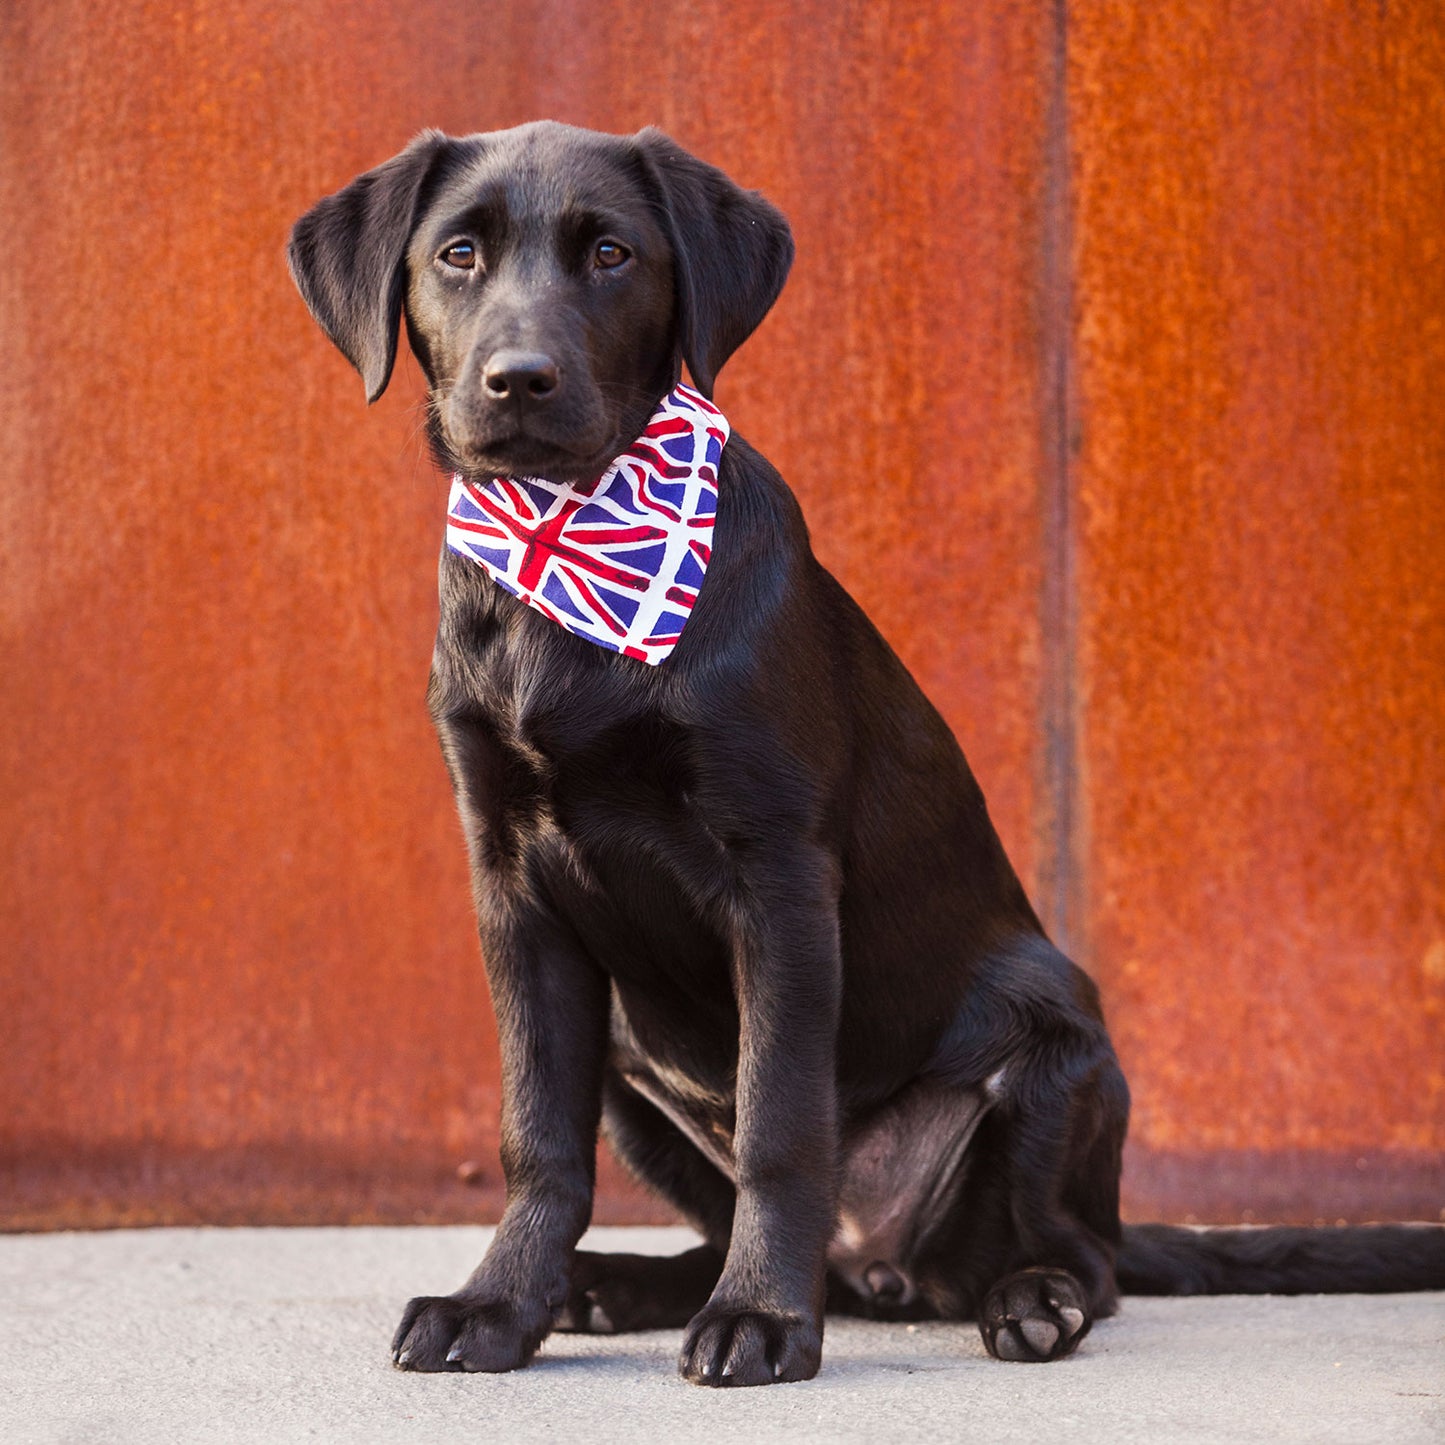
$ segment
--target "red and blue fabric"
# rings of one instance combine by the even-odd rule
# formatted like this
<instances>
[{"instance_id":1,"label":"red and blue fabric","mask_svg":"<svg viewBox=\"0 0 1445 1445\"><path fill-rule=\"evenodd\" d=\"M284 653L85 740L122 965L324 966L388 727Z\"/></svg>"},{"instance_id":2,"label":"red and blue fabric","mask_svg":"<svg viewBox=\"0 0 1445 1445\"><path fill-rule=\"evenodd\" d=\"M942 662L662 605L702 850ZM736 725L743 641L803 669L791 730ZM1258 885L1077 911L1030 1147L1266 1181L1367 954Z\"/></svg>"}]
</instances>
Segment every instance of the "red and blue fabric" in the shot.
<instances>
[{"instance_id":1,"label":"red and blue fabric","mask_svg":"<svg viewBox=\"0 0 1445 1445\"><path fill-rule=\"evenodd\" d=\"M722 412L693 389L680 383L660 404L642 435L595 480L576 485L531 478L498 478L480 482L453 476L447 518L447 545L454 552L478 564L500 586L566 630L603 647L653 665L663 662L680 640L710 562L720 459L731 429Z\"/></svg>"}]
</instances>

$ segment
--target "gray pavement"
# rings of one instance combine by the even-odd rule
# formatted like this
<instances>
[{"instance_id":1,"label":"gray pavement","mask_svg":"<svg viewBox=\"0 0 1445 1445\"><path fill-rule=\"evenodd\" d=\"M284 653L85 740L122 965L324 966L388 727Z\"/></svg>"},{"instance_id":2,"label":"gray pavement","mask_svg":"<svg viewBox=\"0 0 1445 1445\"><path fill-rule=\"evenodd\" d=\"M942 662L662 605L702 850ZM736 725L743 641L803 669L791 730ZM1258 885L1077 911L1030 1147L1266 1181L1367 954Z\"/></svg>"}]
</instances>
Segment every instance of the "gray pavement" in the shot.
<instances>
[{"instance_id":1,"label":"gray pavement","mask_svg":"<svg viewBox=\"0 0 1445 1445\"><path fill-rule=\"evenodd\" d=\"M1121 1316L1098 1325L1076 1358L1052 1366L1009 1365L987 1359L972 1325L828 1323L823 1371L813 1382L754 1390L710 1391L684 1384L674 1373L678 1336L672 1332L613 1337L554 1336L531 1369L508 1376L421 1376L394 1371L386 1348L400 1308L411 1293L446 1293L465 1277L489 1235L481 1228L163 1230L0 1237L0 1442L554 1441L584 1442L807 1441L1171 1442L1177 1441L1445 1442L1445 1294L1287 1299L1127 1300ZM595 1230L590 1247L669 1251L692 1241L686 1230Z\"/></svg>"}]
</instances>

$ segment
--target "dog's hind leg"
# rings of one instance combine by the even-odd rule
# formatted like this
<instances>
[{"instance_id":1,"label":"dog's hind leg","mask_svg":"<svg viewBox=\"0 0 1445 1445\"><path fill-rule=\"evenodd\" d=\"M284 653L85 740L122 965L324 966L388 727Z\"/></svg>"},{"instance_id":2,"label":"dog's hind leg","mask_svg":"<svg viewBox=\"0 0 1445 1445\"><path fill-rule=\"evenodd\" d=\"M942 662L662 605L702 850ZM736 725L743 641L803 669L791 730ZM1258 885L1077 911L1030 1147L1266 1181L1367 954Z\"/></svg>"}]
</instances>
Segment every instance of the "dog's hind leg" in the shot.
<instances>
[{"instance_id":1,"label":"dog's hind leg","mask_svg":"<svg viewBox=\"0 0 1445 1445\"><path fill-rule=\"evenodd\" d=\"M604 1080L603 1101L604 1130L615 1153L636 1176L673 1205L708 1241L675 1257L577 1251L568 1304L557 1325L563 1330L602 1333L685 1326L707 1301L721 1273L730 1235L735 1193L731 1183L663 1113L609 1067Z\"/></svg>"},{"instance_id":2,"label":"dog's hind leg","mask_svg":"<svg viewBox=\"0 0 1445 1445\"><path fill-rule=\"evenodd\" d=\"M1001 1111L992 1122L999 1126L1005 1162L1007 1228L995 1258L995 1275L977 1308L977 1321L988 1351L1000 1359L1024 1362L1049 1361L1071 1354L1097 1319L1114 1313L1117 1302L1113 1265L1119 1240L1118 1201L1119 1158L1127 1115L1127 1090L1111 1052L1079 1078L1065 1082L1051 1076L1034 1088L1025 1073L1020 1112ZM1030 1099L1047 1101L1039 1113L1029 1114Z\"/></svg>"},{"instance_id":3,"label":"dog's hind leg","mask_svg":"<svg viewBox=\"0 0 1445 1445\"><path fill-rule=\"evenodd\" d=\"M1000 1084L998 1103L981 1122L966 1163L967 1177L948 1225L929 1242L920 1270L924 1288L946 1316L977 1319L987 1350L1000 1359L1025 1362L1051 1361L1072 1353L1097 1319L1113 1313L1117 1302L1113 1266L1119 1242L1118 1177L1128 1110L1128 1090L1103 1030L1066 1023L1042 1045L1012 1059Z\"/></svg>"}]
</instances>

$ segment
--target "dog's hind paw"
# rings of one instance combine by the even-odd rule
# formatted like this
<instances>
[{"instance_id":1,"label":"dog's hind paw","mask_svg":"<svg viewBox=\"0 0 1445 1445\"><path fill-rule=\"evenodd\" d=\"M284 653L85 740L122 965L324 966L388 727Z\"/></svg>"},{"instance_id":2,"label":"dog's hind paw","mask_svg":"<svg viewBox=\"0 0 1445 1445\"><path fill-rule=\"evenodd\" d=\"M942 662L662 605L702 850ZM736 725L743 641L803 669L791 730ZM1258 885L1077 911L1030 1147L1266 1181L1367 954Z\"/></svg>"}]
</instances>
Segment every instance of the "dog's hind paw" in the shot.
<instances>
[{"instance_id":1,"label":"dog's hind paw","mask_svg":"<svg viewBox=\"0 0 1445 1445\"><path fill-rule=\"evenodd\" d=\"M1073 1352L1093 1324L1080 1283L1066 1271L1047 1268L1030 1268L1006 1277L991 1289L980 1312L979 1325L986 1347L993 1356L1011 1362L1046 1362L1062 1358Z\"/></svg>"},{"instance_id":2,"label":"dog's hind paw","mask_svg":"<svg viewBox=\"0 0 1445 1445\"><path fill-rule=\"evenodd\" d=\"M469 1300L463 1297L415 1297L407 1306L392 1342L392 1361L400 1369L425 1372L506 1372L528 1364L546 1332L545 1325L526 1325L512 1306L503 1302Z\"/></svg>"},{"instance_id":3,"label":"dog's hind paw","mask_svg":"<svg viewBox=\"0 0 1445 1445\"><path fill-rule=\"evenodd\" d=\"M679 1372L692 1383L717 1387L762 1385L810 1379L817 1373L821 1358L821 1333L812 1321L798 1314L708 1304L689 1325L679 1362Z\"/></svg>"},{"instance_id":4,"label":"dog's hind paw","mask_svg":"<svg viewBox=\"0 0 1445 1445\"><path fill-rule=\"evenodd\" d=\"M556 1320L557 1329L585 1333L617 1333L637 1330L684 1327L707 1301L720 1269L720 1257L705 1247L672 1257L576 1252L568 1301Z\"/></svg>"}]
</instances>

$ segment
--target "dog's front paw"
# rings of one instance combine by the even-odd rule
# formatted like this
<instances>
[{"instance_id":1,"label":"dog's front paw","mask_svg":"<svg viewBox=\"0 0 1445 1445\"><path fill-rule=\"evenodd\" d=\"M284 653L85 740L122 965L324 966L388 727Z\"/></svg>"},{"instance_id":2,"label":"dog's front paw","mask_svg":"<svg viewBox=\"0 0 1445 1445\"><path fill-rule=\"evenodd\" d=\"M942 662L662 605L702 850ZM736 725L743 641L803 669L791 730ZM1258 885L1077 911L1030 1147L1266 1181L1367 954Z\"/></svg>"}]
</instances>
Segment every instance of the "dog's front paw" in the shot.
<instances>
[{"instance_id":1,"label":"dog's front paw","mask_svg":"<svg viewBox=\"0 0 1445 1445\"><path fill-rule=\"evenodd\" d=\"M1060 1269L1030 1268L1008 1276L989 1291L979 1317L980 1329L989 1352L1000 1359L1016 1362L1045 1362L1059 1359L1073 1352L1093 1324L1081 1286L1071 1274Z\"/></svg>"},{"instance_id":2,"label":"dog's front paw","mask_svg":"<svg viewBox=\"0 0 1445 1445\"><path fill-rule=\"evenodd\" d=\"M810 1319L798 1314L723 1305L709 1304L692 1320L687 1329L679 1364L680 1374L692 1383L717 1387L761 1385L810 1379L818 1372L821 1358L821 1331Z\"/></svg>"},{"instance_id":3,"label":"dog's front paw","mask_svg":"<svg viewBox=\"0 0 1445 1445\"><path fill-rule=\"evenodd\" d=\"M413 1298L407 1306L392 1342L392 1361L401 1369L426 1372L460 1371L503 1372L517 1369L529 1362L547 1331L545 1321L527 1322L520 1318L517 1310L506 1302L475 1300L450 1296Z\"/></svg>"}]
</instances>

